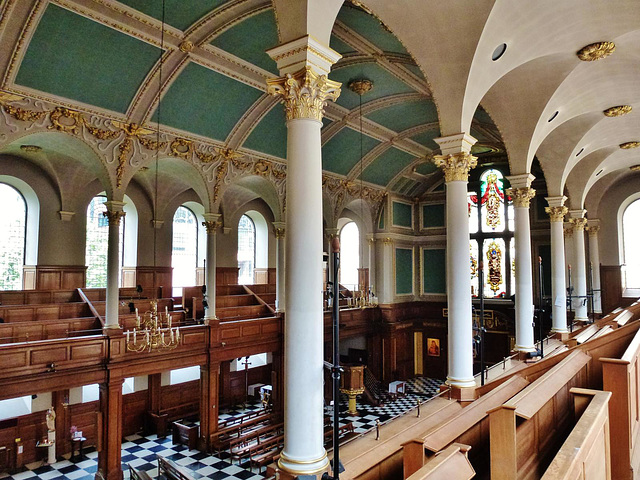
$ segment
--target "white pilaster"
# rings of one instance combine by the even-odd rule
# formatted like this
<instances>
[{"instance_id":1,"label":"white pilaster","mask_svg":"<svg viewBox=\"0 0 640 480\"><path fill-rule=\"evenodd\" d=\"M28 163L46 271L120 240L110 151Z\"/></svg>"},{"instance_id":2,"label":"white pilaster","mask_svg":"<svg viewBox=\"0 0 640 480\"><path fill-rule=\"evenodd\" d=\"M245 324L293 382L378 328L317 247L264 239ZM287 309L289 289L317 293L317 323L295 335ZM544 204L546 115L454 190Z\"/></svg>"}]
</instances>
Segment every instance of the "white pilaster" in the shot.
<instances>
[{"instance_id":1,"label":"white pilaster","mask_svg":"<svg viewBox=\"0 0 640 480\"><path fill-rule=\"evenodd\" d=\"M516 326L516 350L524 352L535 351L534 330L533 282L529 211L530 200L535 194L535 190L530 187L531 183L535 177L530 174L507 176L512 186L507 193L513 197L515 228L514 234L515 248L515 304Z\"/></svg>"},{"instance_id":2,"label":"white pilaster","mask_svg":"<svg viewBox=\"0 0 640 480\"><path fill-rule=\"evenodd\" d=\"M221 214L205 213L203 225L206 229L207 234L206 255L205 281L208 307L205 310L205 322L217 319L216 312L216 249L217 229L221 226L220 222Z\"/></svg>"},{"instance_id":3,"label":"white pilaster","mask_svg":"<svg viewBox=\"0 0 640 480\"><path fill-rule=\"evenodd\" d=\"M395 281L393 268L394 246L393 240L389 237L378 238L377 244L378 252L378 276L377 280L378 288L378 300L380 304L388 304L393 302L395 290Z\"/></svg>"},{"instance_id":4,"label":"white pilaster","mask_svg":"<svg viewBox=\"0 0 640 480\"><path fill-rule=\"evenodd\" d=\"M368 247L368 255L369 263L368 261L369 271L369 280L371 292L377 294L376 276L375 260L376 262L375 253L375 247L376 239L372 234L368 234L366 238Z\"/></svg>"},{"instance_id":5,"label":"white pilaster","mask_svg":"<svg viewBox=\"0 0 640 480\"><path fill-rule=\"evenodd\" d=\"M586 263L584 233L587 220L584 216L587 210L571 210L569 213L571 217L570 220L573 226L574 250L574 257L575 265L572 270L572 274L575 287L575 294L578 298L574 299L575 316L575 320L584 322L588 321L588 317L586 297L587 292L586 275Z\"/></svg>"},{"instance_id":6,"label":"white pilaster","mask_svg":"<svg viewBox=\"0 0 640 480\"><path fill-rule=\"evenodd\" d=\"M592 285L594 304L594 312L598 313L602 313L601 298L600 265L599 252L598 235L600 228L600 221L597 219L590 219L587 223L587 227L589 242L589 247L590 263L592 267Z\"/></svg>"},{"instance_id":7,"label":"white pilaster","mask_svg":"<svg viewBox=\"0 0 640 480\"><path fill-rule=\"evenodd\" d=\"M276 312L285 312L285 239L285 222L273 222L275 238L276 238Z\"/></svg>"},{"instance_id":8,"label":"white pilaster","mask_svg":"<svg viewBox=\"0 0 640 480\"><path fill-rule=\"evenodd\" d=\"M564 205L566 197L563 196L559 197L547 197L547 201L550 206L545 209L550 218L551 240L552 299L552 332L563 333L568 332L567 326L566 303L565 262L564 249L564 216L568 210Z\"/></svg>"},{"instance_id":9,"label":"white pilaster","mask_svg":"<svg viewBox=\"0 0 640 480\"><path fill-rule=\"evenodd\" d=\"M115 329L120 328L118 316L119 304L119 272L120 266L119 233L120 219L126 215L123 210L125 203L118 201L108 201L104 203L108 210L102 214L108 219L108 237L107 260L107 279L106 294L105 317L105 329Z\"/></svg>"},{"instance_id":10,"label":"white pilaster","mask_svg":"<svg viewBox=\"0 0 640 480\"><path fill-rule=\"evenodd\" d=\"M326 79L329 67L339 59L340 55L308 37L272 49L268 52L276 61L283 77L267 81L269 93L280 97L284 100L287 125L286 233L285 308L286 313L284 341L285 358L284 389L284 421L285 425L284 444L278 464L281 469L295 476L316 474L328 468L328 460L324 445L323 343L324 345L322 286L323 239L321 134L323 109L328 100L335 100L340 92L340 84Z\"/></svg>"},{"instance_id":11,"label":"white pilaster","mask_svg":"<svg viewBox=\"0 0 640 480\"><path fill-rule=\"evenodd\" d=\"M447 383L460 388L476 386L473 375L472 327L471 281L469 267L469 230L467 188L469 170L477 165L476 158L469 153L472 145L477 141L466 133L434 139L441 147L442 154L434 158L435 164L444 170L446 184L447 232L447 289L448 311L448 370Z\"/></svg>"}]
</instances>

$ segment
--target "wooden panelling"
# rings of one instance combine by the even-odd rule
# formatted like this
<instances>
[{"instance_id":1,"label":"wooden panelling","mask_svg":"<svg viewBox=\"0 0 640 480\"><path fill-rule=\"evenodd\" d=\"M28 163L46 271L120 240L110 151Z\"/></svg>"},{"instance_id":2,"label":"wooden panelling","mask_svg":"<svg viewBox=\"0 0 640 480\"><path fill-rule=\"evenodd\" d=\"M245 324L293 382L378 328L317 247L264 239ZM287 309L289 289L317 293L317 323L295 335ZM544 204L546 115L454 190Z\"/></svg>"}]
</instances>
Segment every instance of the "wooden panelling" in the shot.
<instances>
[{"instance_id":1,"label":"wooden panelling","mask_svg":"<svg viewBox=\"0 0 640 480\"><path fill-rule=\"evenodd\" d=\"M147 289L151 288L153 289L162 287L162 294L158 297L171 296L172 294L172 267L164 267L160 266L156 267L148 266L138 266L136 269L136 282L144 288Z\"/></svg>"},{"instance_id":2,"label":"wooden panelling","mask_svg":"<svg viewBox=\"0 0 640 480\"><path fill-rule=\"evenodd\" d=\"M216 267L216 285L222 286L225 285L234 285L238 284L238 267Z\"/></svg>"},{"instance_id":3,"label":"wooden panelling","mask_svg":"<svg viewBox=\"0 0 640 480\"><path fill-rule=\"evenodd\" d=\"M603 313L607 313L620 306L622 299L622 294L621 267L617 265L608 266L602 265L600 266L601 284L601 304Z\"/></svg>"},{"instance_id":4,"label":"wooden panelling","mask_svg":"<svg viewBox=\"0 0 640 480\"><path fill-rule=\"evenodd\" d=\"M84 287L85 283L86 266L54 266L36 265L36 289L41 290L67 289L80 288Z\"/></svg>"}]
</instances>

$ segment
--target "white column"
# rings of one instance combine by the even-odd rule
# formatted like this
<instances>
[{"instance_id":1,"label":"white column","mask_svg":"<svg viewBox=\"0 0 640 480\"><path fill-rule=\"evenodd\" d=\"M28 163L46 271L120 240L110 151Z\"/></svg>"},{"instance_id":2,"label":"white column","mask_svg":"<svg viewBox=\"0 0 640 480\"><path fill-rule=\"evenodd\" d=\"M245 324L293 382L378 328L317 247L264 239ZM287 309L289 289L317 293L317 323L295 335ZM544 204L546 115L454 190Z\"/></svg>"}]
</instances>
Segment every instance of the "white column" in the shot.
<instances>
[{"instance_id":1,"label":"white column","mask_svg":"<svg viewBox=\"0 0 640 480\"><path fill-rule=\"evenodd\" d=\"M457 388L475 387L473 372L472 310L471 293L471 283L469 261L469 230L467 188L469 170L477 165L477 160L469 152L476 139L464 134L434 139L441 147L442 155L434 156L434 163L444 171L446 185L447 233L447 273L448 329L448 370L447 383Z\"/></svg>"},{"instance_id":2,"label":"white column","mask_svg":"<svg viewBox=\"0 0 640 480\"><path fill-rule=\"evenodd\" d=\"M587 292L586 275L586 265L585 250L584 231L587 221L584 217L586 210L573 210L569 212L571 216L570 220L573 226L574 248L574 259L575 265L572 270L572 274L575 288L574 292L577 297L574 301L575 315L575 320L584 322L588 321L587 302L585 302Z\"/></svg>"},{"instance_id":3,"label":"white column","mask_svg":"<svg viewBox=\"0 0 640 480\"><path fill-rule=\"evenodd\" d=\"M285 312L285 239L285 222L273 222L274 229L274 233L276 240L276 303L276 312Z\"/></svg>"},{"instance_id":4,"label":"white column","mask_svg":"<svg viewBox=\"0 0 640 480\"><path fill-rule=\"evenodd\" d=\"M563 333L568 332L567 326L566 303L565 263L564 248L564 217L568 210L564 205L566 197L563 196L559 197L547 197L547 201L549 205L545 210L549 215L550 219L551 239L552 300L552 332Z\"/></svg>"},{"instance_id":5,"label":"white column","mask_svg":"<svg viewBox=\"0 0 640 480\"><path fill-rule=\"evenodd\" d=\"M203 225L206 229L207 234L206 255L205 282L208 308L205 308L205 323L208 324L210 320L217 320L216 311L216 246L217 230L221 225L220 220L221 214L205 213Z\"/></svg>"},{"instance_id":6,"label":"white column","mask_svg":"<svg viewBox=\"0 0 640 480\"><path fill-rule=\"evenodd\" d=\"M116 201L106 201L105 205L107 209L103 214L108 220L107 274L106 298L105 313L105 329L115 329L120 328L118 319L119 303L119 277L120 261L119 228L121 218L125 216L124 207L124 202Z\"/></svg>"},{"instance_id":7,"label":"white column","mask_svg":"<svg viewBox=\"0 0 640 480\"><path fill-rule=\"evenodd\" d=\"M331 245L333 238L337 237L339 233L338 228L325 228L324 232L325 234L325 242L323 247L325 252L329 255L329 259L326 265L327 273L327 282L332 282L334 279L334 275L332 257L332 250Z\"/></svg>"},{"instance_id":8,"label":"white column","mask_svg":"<svg viewBox=\"0 0 640 480\"><path fill-rule=\"evenodd\" d=\"M515 349L522 352L528 352L535 351L534 330L533 282L531 248L529 209L530 201L535 195L535 190L530 187L534 177L530 174L523 174L507 177L513 186L507 193L513 197L515 228L514 234L515 248L515 302L516 342Z\"/></svg>"},{"instance_id":9,"label":"white column","mask_svg":"<svg viewBox=\"0 0 640 480\"><path fill-rule=\"evenodd\" d=\"M387 304L392 303L394 298L395 282L393 268L394 244L392 239L388 237L384 237L378 242L379 259L379 269L377 281L378 287L378 292L376 292L379 298L378 300L380 304Z\"/></svg>"},{"instance_id":10,"label":"white column","mask_svg":"<svg viewBox=\"0 0 640 480\"><path fill-rule=\"evenodd\" d=\"M375 261L376 261L375 254L375 245L376 241L375 237L371 234L367 235L368 254L369 278L370 288L372 293L377 294L376 276Z\"/></svg>"},{"instance_id":11,"label":"white column","mask_svg":"<svg viewBox=\"0 0 640 480\"><path fill-rule=\"evenodd\" d=\"M594 297L594 312L602 314L601 297L600 267L598 235L600 229L599 220L595 219L590 219L587 224L587 228L589 241L589 245L590 263L592 267L592 288Z\"/></svg>"},{"instance_id":12,"label":"white column","mask_svg":"<svg viewBox=\"0 0 640 480\"><path fill-rule=\"evenodd\" d=\"M324 445L324 427L323 356L324 336L322 286L323 244L321 135L323 108L328 100L335 100L340 92L340 84L326 78L331 65L340 58L338 54L309 37L305 37L274 49L268 52L277 62L283 77L267 81L269 94L283 97L287 122L286 240L285 306L284 359L284 446L277 465L292 476L313 475L327 469L328 460Z\"/></svg>"}]
</instances>

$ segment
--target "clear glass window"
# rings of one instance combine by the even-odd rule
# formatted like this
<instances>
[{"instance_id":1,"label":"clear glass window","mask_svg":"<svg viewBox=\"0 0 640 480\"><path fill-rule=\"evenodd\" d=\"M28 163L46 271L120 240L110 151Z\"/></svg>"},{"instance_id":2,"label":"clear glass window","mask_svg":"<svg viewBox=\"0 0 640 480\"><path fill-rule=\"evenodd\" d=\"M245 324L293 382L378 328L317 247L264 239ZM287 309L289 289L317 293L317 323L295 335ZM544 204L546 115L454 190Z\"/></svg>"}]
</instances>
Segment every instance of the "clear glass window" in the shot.
<instances>
[{"instance_id":1,"label":"clear glass window","mask_svg":"<svg viewBox=\"0 0 640 480\"><path fill-rule=\"evenodd\" d=\"M198 244L198 223L195 215L188 207L180 206L175 212L173 220L172 256L173 278L173 295L178 296L182 294L182 287L189 286L194 286L196 283L196 275Z\"/></svg>"},{"instance_id":2,"label":"clear glass window","mask_svg":"<svg viewBox=\"0 0 640 480\"><path fill-rule=\"evenodd\" d=\"M237 258L239 269L239 278L238 280L240 284L254 284L254 274L256 251L255 247L256 239L256 229L253 221L248 215L243 215L240 219L238 227L238 247Z\"/></svg>"},{"instance_id":3,"label":"clear glass window","mask_svg":"<svg viewBox=\"0 0 640 480\"><path fill-rule=\"evenodd\" d=\"M0 205L2 205L2 214L0 214L0 290L17 290L22 289L22 281L24 261L27 210L25 201L21 194L14 188L6 184L0 184Z\"/></svg>"},{"instance_id":4,"label":"clear glass window","mask_svg":"<svg viewBox=\"0 0 640 480\"><path fill-rule=\"evenodd\" d=\"M103 214L107 210L104 202L107 200L105 196L96 196L91 201L87 209L85 262L87 267L86 280L86 286L92 288L106 288L107 282L107 261L108 239L108 220ZM120 266L123 266L124 250L124 232L126 217L122 217L120 221L119 232L120 260ZM120 268L119 280L118 284L120 285L121 270Z\"/></svg>"}]
</instances>

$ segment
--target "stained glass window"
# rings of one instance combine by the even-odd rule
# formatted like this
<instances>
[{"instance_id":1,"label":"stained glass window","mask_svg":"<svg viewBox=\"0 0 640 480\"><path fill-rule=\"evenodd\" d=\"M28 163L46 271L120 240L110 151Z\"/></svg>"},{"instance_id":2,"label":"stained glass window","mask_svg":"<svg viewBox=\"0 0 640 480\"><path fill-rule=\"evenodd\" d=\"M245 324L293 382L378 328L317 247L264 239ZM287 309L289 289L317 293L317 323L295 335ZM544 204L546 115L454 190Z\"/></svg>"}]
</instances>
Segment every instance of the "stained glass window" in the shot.
<instances>
[{"instance_id":1,"label":"stained glass window","mask_svg":"<svg viewBox=\"0 0 640 480\"><path fill-rule=\"evenodd\" d=\"M504 175L498 169L488 169L480 173L479 182L468 192L468 203L470 242L470 271L472 287L472 296L477 297L482 292L485 298L504 298L512 295L515 284L512 266L514 257L513 231L514 227L514 212L511 198L505 192L505 182ZM483 285L479 285L478 270L481 261L483 266Z\"/></svg>"}]
</instances>

